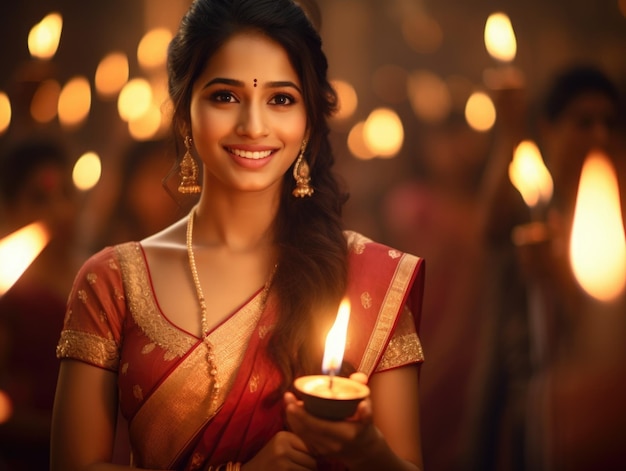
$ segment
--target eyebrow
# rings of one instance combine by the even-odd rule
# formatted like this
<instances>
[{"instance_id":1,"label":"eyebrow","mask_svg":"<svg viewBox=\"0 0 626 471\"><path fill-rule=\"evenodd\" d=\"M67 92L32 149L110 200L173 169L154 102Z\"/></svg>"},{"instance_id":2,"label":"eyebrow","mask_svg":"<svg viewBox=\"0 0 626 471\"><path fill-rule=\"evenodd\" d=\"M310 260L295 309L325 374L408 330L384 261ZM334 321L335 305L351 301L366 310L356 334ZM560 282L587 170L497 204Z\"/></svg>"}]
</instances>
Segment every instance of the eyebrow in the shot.
<instances>
[{"instance_id":1,"label":"eyebrow","mask_svg":"<svg viewBox=\"0 0 626 471\"><path fill-rule=\"evenodd\" d=\"M206 88L212 85L217 84L222 84L237 87L243 87L246 85L243 81L234 79L218 77L211 80L205 84L203 88ZM277 88L288 87L292 88L296 90L302 95L302 90L295 83L291 81L273 81L269 82L265 85L265 88Z\"/></svg>"}]
</instances>

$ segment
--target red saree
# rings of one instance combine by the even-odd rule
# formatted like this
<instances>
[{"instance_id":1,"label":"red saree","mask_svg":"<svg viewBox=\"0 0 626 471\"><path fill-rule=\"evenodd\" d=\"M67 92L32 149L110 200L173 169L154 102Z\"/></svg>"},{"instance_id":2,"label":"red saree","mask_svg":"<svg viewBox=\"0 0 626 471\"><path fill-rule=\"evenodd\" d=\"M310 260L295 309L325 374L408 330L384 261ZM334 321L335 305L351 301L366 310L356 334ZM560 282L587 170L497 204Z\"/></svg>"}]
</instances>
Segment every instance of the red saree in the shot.
<instances>
[{"instance_id":1,"label":"red saree","mask_svg":"<svg viewBox=\"0 0 626 471\"><path fill-rule=\"evenodd\" d=\"M279 375L263 353L275 318L275 303L270 293L266 303L261 290L208 336L215 353L216 377L210 374L206 361L207 347L196 337L177 328L159 310L152 292L148 270L139 244L131 243L107 249L93 257L81 270L71 297L65 326L58 348L58 356L76 358L118 372L121 410L128 421L135 466L159 469L177 469L191 471L230 461L246 462L257 453L274 434L285 428L282 401L267 406L265 399L279 384ZM350 250L350 275L348 291L352 306L345 360L367 374L424 360L416 333L421 307L423 284L423 264L420 259L372 242L355 233L347 233ZM219 382L220 388L215 388L214 377Z\"/></svg>"}]
</instances>

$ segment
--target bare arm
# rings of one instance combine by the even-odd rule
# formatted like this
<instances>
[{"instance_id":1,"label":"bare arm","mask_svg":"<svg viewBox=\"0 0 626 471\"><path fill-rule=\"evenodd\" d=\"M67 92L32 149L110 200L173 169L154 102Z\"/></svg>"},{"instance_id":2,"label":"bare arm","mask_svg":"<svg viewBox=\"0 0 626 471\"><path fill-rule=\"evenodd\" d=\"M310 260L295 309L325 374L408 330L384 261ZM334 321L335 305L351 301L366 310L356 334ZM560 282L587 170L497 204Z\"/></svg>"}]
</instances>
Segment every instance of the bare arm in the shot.
<instances>
[{"instance_id":1,"label":"bare arm","mask_svg":"<svg viewBox=\"0 0 626 471\"><path fill-rule=\"evenodd\" d=\"M53 413L51 439L51 471L116 471L135 469L125 466L110 464L113 451L117 413L117 382L115 373L76 360L63 360L61 363Z\"/></svg>"}]
</instances>

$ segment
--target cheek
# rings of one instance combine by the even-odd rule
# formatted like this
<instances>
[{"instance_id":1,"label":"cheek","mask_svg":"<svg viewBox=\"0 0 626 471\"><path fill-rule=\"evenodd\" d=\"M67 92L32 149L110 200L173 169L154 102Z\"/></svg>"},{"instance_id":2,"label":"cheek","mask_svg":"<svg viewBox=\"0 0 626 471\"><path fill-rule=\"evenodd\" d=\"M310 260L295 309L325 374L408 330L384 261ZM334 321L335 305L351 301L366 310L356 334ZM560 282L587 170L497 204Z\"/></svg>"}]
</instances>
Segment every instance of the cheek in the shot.
<instances>
[{"instance_id":1,"label":"cheek","mask_svg":"<svg viewBox=\"0 0 626 471\"><path fill-rule=\"evenodd\" d=\"M222 138L229 132L230 126L228 117L221 115L219 116L214 112L206 110L192 108L191 117L191 131L194 142L194 146L199 153L203 149L214 147L218 142Z\"/></svg>"}]
</instances>

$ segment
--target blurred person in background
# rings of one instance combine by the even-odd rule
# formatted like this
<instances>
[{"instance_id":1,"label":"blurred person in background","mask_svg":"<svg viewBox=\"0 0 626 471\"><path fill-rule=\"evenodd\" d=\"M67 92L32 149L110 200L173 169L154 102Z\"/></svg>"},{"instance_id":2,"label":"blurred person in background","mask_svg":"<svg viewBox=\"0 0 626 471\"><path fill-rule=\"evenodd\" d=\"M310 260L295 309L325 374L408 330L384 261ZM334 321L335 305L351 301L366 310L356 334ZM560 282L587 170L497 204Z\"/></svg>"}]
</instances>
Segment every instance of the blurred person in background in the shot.
<instances>
[{"instance_id":1,"label":"blurred person in background","mask_svg":"<svg viewBox=\"0 0 626 471\"><path fill-rule=\"evenodd\" d=\"M110 216L104 227L100 240L96 242L96 250L111 245L132 240L139 240L164 228L182 216L185 202L179 197L171 194L163 182L167 183L169 174L175 162L174 147L173 142L164 139L133 142L128 146L123 156L120 172L121 181L117 197L113 204Z\"/></svg>"},{"instance_id":2,"label":"blurred person in background","mask_svg":"<svg viewBox=\"0 0 626 471\"><path fill-rule=\"evenodd\" d=\"M571 65L554 74L534 114L527 110L528 124L506 128L508 133L528 136L531 131L536 133L537 142L554 184L553 198L533 220L539 225L529 225L527 218L508 218L507 224L501 224L508 207L496 199L491 209L493 224L488 232L490 253L499 259L491 297L494 309L484 360L485 366L477 394L474 421L475 436L470 443L471 470L543 470L624 469L626 462L622 444L626 431L626 409L618 398L626 393L623 365L626 351L609 344L626 344L626 316L607 316L605 312L596 312L574 278L569 259L569 240L583 162L591 150L600 150L610 157L617 168L622 167L624 156L620 133L622 104L619 91L606 73L595 65ZM612 339L598 337L599 328L612 332ZM504 171L501 182L511 187ZM504 153L511 155L515 144Z\"/></svg>"},{"instance_id":3,"label":"blurred person in background","mask_svg":"<svg viewBox=\"0 0 626 471\"><path fill-rule=\"evenodd\" d=\"M583 162L591 151L600 151L608 157L617 172L621 195L622 219L624 214L625 190L624 103L619 89L610 75L600 67L592 64L576 64L558 71L547 88L538 121L539 143L554 181L554 195L549 208L547 222L550 237L549 252L537 264L548 268L547 284L548 344L548 381L536 399L547 407L547 416L541 426L549 431L543 449L542 468L575 471L589 469L617 470L626 469L626 449L623 445L626 434L626 406L622 398L626 396L626 306L623 294L618 300L608 303L592 300L575 280L569 258L569 243Z\"/></svg>"},{"instance_id":4,"label":"blurred person in background","mask_svg":"<svg viewBox=\"0 0 626 471\"><path fill-rule=\"evenodd\" d=\"M6 148L0 159L0 196L2 208L4 236L30 223L41 220L46 224L51 236L49 244L17 281L0 299L0 328L3 332L0 365L0 389L7 393L14 411L7 422L0 424L0 455L11 471L48 469L51 414L59 362L54 354L59 332L63 324L67 294L76 271L82 261L75 244L76 226L79 204L76 191L71 178L71 167L65 146L55 139L32 137Z\"/></svg>"}]
</instances>

